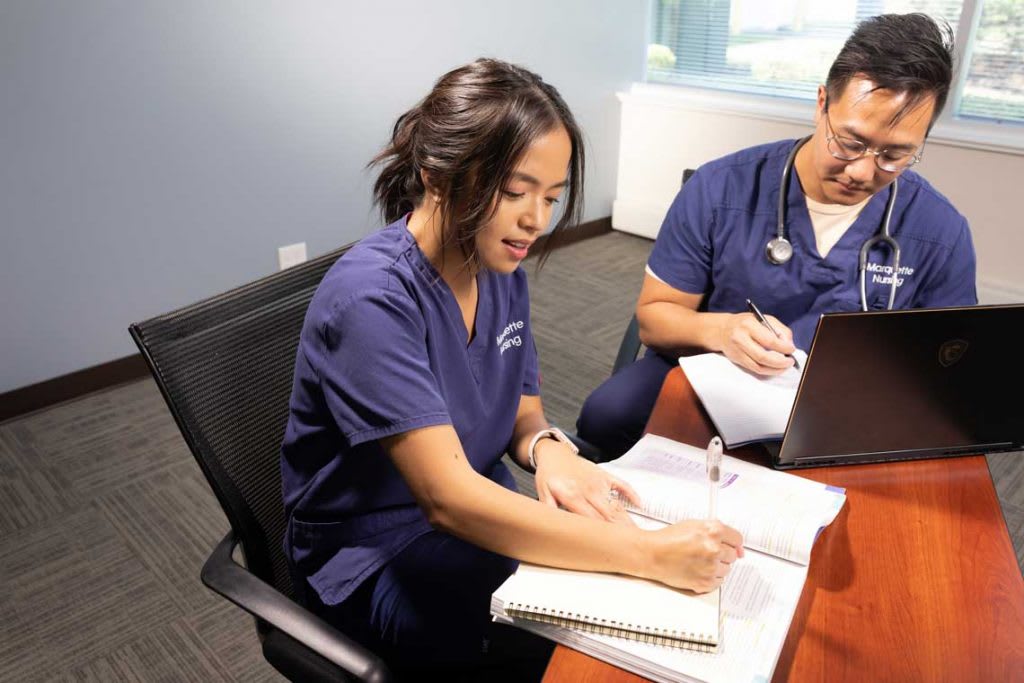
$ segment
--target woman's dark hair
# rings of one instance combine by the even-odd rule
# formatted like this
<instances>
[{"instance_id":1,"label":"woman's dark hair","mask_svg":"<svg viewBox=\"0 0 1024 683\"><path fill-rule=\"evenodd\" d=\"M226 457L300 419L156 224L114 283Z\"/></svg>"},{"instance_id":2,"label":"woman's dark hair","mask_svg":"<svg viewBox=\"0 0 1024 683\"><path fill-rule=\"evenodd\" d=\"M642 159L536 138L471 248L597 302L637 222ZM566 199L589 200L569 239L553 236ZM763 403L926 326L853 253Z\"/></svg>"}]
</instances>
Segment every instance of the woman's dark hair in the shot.
<instances>
[{"instance_id":1,"label":"woman's dark hair","mask_svg":"<svg viewBox=\"0 0 1024 683\"><path fill-rule=\"evenodd\" d=\"M572 114L556 89L528 70L499 60L484 58L449 72L439 79L429 95L395 122L390 143L369 164L382 166L374 187L375 200L388 224L416 208L426 192L420 171L425 171L433 190L440 194L439 210L446 243L454 240L469 262L476 259L474 236L495 214L500 191L505 187L526 149L539 137L563 126L572 145L562 214L545 245L541 264L563 227L578 223L582 212L582 188L584 169L583 136Z\"/></svg>"},{"instance_id":2,"label":"woman's dark hair","mask_svg":"<svg viewBox=\"0 0 1024 683\"><path fill-rule=\"evenodd\" d=\"M947 22L938 23L924 13L888 14L872 17L861 22L846 42L830 68L826 83L829 99L839 99L851 79L857 76L865 76L875 85L875 89L885 89L908 94L907 102L893 119L894 124L930 96L934 96L935 106L929 129L943 109L950 87L953 69L953 31Z\"/></svg>"}]
</instances>

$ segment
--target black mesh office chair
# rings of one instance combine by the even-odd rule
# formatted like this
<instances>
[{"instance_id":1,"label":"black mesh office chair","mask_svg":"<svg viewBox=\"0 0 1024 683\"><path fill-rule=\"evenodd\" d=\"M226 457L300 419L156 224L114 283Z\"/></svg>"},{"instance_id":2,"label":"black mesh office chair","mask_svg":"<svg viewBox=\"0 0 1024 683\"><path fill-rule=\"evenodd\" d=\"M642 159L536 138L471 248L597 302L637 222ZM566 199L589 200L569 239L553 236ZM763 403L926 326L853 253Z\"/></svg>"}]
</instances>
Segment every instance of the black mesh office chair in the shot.
<instances>
[{"instance_id":1,"label":"black mesh office chair","mask_svg":"<svg viewBox=\"0 0 1024 683\"><path fill-rule=\"evenodd\" d=\"M629 322L620 343L612 369L611 375L615 374L625 367L636 361L642 347L639 331L639 323L635 312ZM604 462L613 459L619 455L606 453L596 446L574 434L568 434L569 437L579 449L581 455L595 462ZM681 187L695 174L695 169L684 169L681 180ZM706 296L698 310L706 310Z\"/></svg>"},{"instance_id":2,"label":"black mesh office chair","mask_svg":"<svg viewBox=\"0 0 1024 683\"><path fill-rule=\"evenodd\" d=\"M390 681L391 674L383 661L296 603L282 544L285 523L281 487L279 450L286 424L296 350L307 305L327 269L349 248L343 247L318 258L190 306L130 326L130 332L145 359L185 439L230 522L231 530L214 550L200 573L205 585L255 616L265 658L280 672L292 681ZM231 556L236 546L242 546L246 567L235 562Z\"/></svg>"}]
</instances>

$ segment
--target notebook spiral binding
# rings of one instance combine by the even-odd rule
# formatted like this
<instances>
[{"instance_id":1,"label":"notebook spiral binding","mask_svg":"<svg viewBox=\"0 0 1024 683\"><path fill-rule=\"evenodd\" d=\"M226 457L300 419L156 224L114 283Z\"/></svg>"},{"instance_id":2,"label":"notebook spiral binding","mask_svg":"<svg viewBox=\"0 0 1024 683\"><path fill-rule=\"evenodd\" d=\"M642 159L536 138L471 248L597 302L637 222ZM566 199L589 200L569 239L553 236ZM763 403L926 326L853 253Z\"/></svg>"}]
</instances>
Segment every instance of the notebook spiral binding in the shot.
<instances>
[{"instance_id":1,"label":"notebook spiral binding","mask_svg":"<svg viewBox=\"0 0 1024 683\"><path fill-rule=\"evenodd\" d=\"M593 617L583 614L570 613L522 603L509 602L504 605L504 612L511 617L535 621L616 637L620 637L657 645L713 653L718 652L718 646L710 635L661 629Z\"/></svg>"}]
</instances>

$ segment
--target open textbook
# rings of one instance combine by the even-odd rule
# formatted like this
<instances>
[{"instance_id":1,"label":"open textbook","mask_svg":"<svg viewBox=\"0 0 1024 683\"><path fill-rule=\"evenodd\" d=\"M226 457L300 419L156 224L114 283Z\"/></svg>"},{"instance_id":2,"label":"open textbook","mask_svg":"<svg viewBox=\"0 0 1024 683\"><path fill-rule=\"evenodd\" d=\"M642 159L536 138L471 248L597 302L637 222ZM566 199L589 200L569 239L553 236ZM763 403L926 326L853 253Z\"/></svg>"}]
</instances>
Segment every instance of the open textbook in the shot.
<instances>
[{"instance_id":1,"label":"open textbook","mask_svg":"<svg viewBox=\"0 0 1024 683\"><path fill-rule=\"evenodd\" d=\"M678 362L728 448L759 441L782 440L799 385L802 371L806 366L807 354L799 349L793 354L802 370L791 367L779 375L768 377L759 376L740 367L719 353L707 353L681 357Z\"/></svg>"},{"instance_id":2,"label":"open textbook","mask_svg":"<svg viewBox=\"0 0 1024 683\"><path fill-rule=\"evenodd\" d=\"M842 490L724 456L717 503L720 519L744 534L745 558L738 559L720 591L720 630L717 647L711 651L698 651L633 640L566 625L547 623L518 612L505 612L500 588L492 598L491 611L495 619L529 630L656 681L722 683L760 683L771 679L807 576L810 554L819 530L832 522L846 501ZM620 459L600 465L635 487L644 504L633 512L637 524L651 529L681 519L706 517L708 506L708 486L705 468L706 451L648 434ZM594 605L616 603L614 582L635 579L600 574L609 581L603 590L584 596ZM523 564L520 570L531 575L537 567ZM667 587L659 587L666 595L676 591ZM567 571L545 568L546 573Z\"/></svg>"}]
</instances>

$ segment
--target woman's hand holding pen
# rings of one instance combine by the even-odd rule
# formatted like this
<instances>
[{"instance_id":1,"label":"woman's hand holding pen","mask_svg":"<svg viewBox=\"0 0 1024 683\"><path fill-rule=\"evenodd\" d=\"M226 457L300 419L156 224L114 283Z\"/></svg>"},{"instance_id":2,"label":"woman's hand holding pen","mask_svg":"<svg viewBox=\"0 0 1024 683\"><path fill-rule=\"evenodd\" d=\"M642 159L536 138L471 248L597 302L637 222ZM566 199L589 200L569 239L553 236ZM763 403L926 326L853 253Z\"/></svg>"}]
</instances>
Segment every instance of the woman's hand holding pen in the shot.
<instances>
[{"instance_id":1,"label":"woman's hand holding pen","mask_svg":"<svg viewBox=\"0 0 1024 683\"><path fill-rule=\"evenodd\" d=\"M737 314L727 314L722 316L717 336L717 343L712 345L712 349L720 351L730 360L741 367L759 375L778 375L792 366L794 362L790 356L795 352L792 331L773 316L765 316L778 336L757 320L753 314L745 312Z\"/></svg>"},{"instance_id":2,"label":"woman's hand holding pen","mask_svg":"<svg viewBox=\"0 0 1024 683\"><path fill-rule=\"evenodd\" d=\"M734 561L744 556L742 535L736 530L715 520L687 520L650 532L654 544L650 578L672 586L693 590L699 593L708 592L720 586L729 572Z\"/></svg>"},{"instance_id":3,"label":"woman's hand holding pen","mask_svg":"<svg viewBox=\"0 0 1024 683\"><path fill-rule=\"evenodd\" d=\"M572 453L565 445L551 439L545 439L537 443L535 458L537 464L536 483L539 500L552 507L559 507L588 517L624 524L633 528L638 535L638 547L645 550L632 559L633 568L629 572L676 587L707 593L720 586L735 560L744 555L742 535L736 530L716 520L688 520L653 531L638 529L625 510L625 501L640 505L639 496L629 484L613 476L593 463Z\"/></svg>"},{"instance_id":4,"label":"woman's hand holding pen","mask_svg":"<svg viewBox=\"0 0 1024 683\"><path fill-rule=\"evenodd\" d=\"M613 476L586 459L576 455L559 442L546 438L537 444L536 456L537 468L535 480L539 501L554 507L559 507L589 517L635 526L625 509L623 498L639 505L639 497L629 484Z\"/></svg>"}]
</instances>

